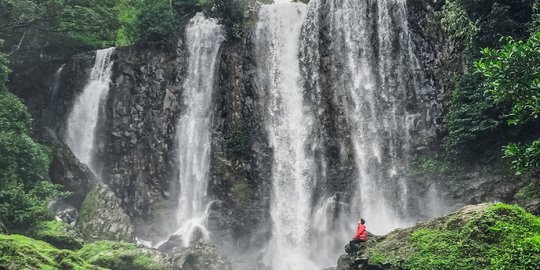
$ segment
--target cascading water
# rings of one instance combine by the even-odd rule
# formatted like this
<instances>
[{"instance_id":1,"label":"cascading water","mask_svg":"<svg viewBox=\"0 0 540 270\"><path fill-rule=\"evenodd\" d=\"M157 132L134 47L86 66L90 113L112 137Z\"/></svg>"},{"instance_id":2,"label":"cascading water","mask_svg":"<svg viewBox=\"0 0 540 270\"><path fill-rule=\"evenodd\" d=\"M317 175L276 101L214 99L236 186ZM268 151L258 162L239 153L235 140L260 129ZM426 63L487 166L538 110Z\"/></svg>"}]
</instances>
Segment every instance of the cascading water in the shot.
<instances>
[{"instance_id":1,"label":"cascading water","mask_svg":"<svg viewBox=\"0 0 540 270\"><path fill-rule=\"evenodd\" d=\"M410 137L409 116L406 109L407 91L415 91L419 86L414 84L418 71L409 69L416 60L411 53L411 45L406 18L406 2L401 0L387 1L363 1L346 0L330 2L332 13L331 33L334 40L333 50L337 58L343 59L344 68L336 81L335 102L343 105L348 122L351 127L351 136L358 173L358 186L353 202L353 216L367 218L373 233L385 233L399 226L405 226L409 224L407 209L408 188L403 174L410 151ZM373 35L377 33L377 46L373 46Z\"/></svg>"},{"instance_id":2,"label":"cascading water","mask_svg":"<svg viewBox=\"0 0 540 270\"><path fill-rule=\"evenodd\" d=\"M94 66L91 71L90 78L83 91L77 98L74 103L73 108L68 118L67 125L67 135L66 142L76 157L83 163L87 165L94 174L98 175L93 159L95 144L96 127L98 122L100 107L106 99L109 89L112 69L114 62L110 59L114 51L114 47L96 51L95 62Z\"/></svg>"},{"instance_id":3,"label":"cascading water","mask_svg":"<svg viewBox=\"0 0 540 270\"><path fill-rule=\"evenodd\" d=\"M63 70L65 66L65 64L62 64L58 70L55 73L53 77L53 81L49 90L49 104L54 99L58 91L58 89L60 85L60 78Z\"/></svg>"},{"instance_id":4,"label":"cascading water","mask_svg":"<svg viewBox=\"0 0 540 270\"><path fill-rule=\"evenodd\" d=\"M430 201L437 192L430 189L428 198L411 198L406 172L411 154L411 133L417 131L413 125L421 112L408 110L407 105L416 92L426 91L420 83L424 76L414 51L408 27L406 0L311 0L307 12L304 5L281 3L285 1L261 7L255 38L260 97L266 111L265 125L273 152L271 214L273 223L272 236L266 255L266 262L273 270L298 269L314 269L332 266L356 228L356 222L361 216L368 221L368 229L375 234L386 233L395 228L409 225L418 219L419 213L410 212L410 200ZM329 181L325 172L328 162L322 154L326 136L334 136L341 148L343 159L348 159L348 144L354 157L355 176L352 184L355 189L345 201L336 193L316 189L315 186ZM320 132L325 124L323 120L325 103L331 103L337 120L346 134L341 137ZM437 215L442 213L434 209L430 214ZM327 47L323 56L321 46ZM323 90L321 84L328 88Z\"/></svg>"},{"instance_id":5,"label":"cascading water","mask_svg":"<svg viewBox=\"0 0 540 270\"><path fill-rule=\"evenodd\" d=\"M313 269L317 267L308 259L309 233L312 194L314 185L314 159L309 153L308 139L311 134L313 119L309 109L304 106L303 90L301 84L298 53L301 27L306 14L306 8L304 4L279 3L270 5L263 5L259 13L259 21L256 28L255 47L261 100L265 103L265 126L273 152L272 175L272 196L271 213L273 225L272 236L266 255L265 262L273 269Z\"/></svg>"},{"instance_id":6,"label":"cascading water","mask_svg":"<svg viewBox=\"0 0 540 270\"><path fill-rule=\"evenodd\" d=\"M206 228L206 220L210 203L206 195L209 176L211 128L214 81L217 58L221 43L224 39L222 27L213 19L206 19L200 12L190 22L186 29L185 36L187 48L189 53L188 71L183 86L183 99L185 108L178 122L176 138L177 142L177 153L180 191L178 197L178 204L176 213L178 228L173 234L181 237L183 246L187 246L197 238L208 238L209 234Z\"/></svg>"}]
</instances>

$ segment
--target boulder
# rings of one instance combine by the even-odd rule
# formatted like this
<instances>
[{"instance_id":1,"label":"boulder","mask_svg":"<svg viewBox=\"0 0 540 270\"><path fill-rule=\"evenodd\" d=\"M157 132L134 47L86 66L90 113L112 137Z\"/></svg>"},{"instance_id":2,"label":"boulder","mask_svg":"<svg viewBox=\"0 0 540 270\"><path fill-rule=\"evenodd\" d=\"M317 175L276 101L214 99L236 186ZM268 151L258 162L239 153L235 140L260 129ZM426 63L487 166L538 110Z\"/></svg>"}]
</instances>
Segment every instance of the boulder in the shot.
<instances>
[{"instance_id":1,"label":"boulder","mask_svg":"<svg viewBox=\"0 0 540 270\"><path fill-rule=\"evenodd\" d=\"M44 144L52 148L53 152L53 156L49 170L49 176L52 182L56 184L59 184L63 187L63 191L67 191L72 194L61 202L68 204L75 208L79 208L86 195L90 190L96 181L95 177L86 165L83 164L77 159L68 146L58 139L54 132L49 129L44 129L43 137L40 141Z\"/></svg>"},{"instance_id":2,"label":"boulder","mask_svg":"<svg viewBox=\"0 0 540 270\"><path fill-rule=\"evenodd\" d=\"M130 219L121 207L119 200L108 186L102 183L97 183L91 191L87 195L81 206L79 217L76 226L86 241L106 240L134 242L134 230Z\"/></svg>"},{"instance_id":3,"label":"boulder","mask_svg":"<svg viewBox=\"0 0 540 270\"><path fill-rule=\"evenodd\" d=\"M78 249L83 246L83 242L82 238L78 232L74 228L67 224L59 221L46 221L44 222L40 222L32 226L27 235L33 238L44 241L54 246L59 249Z\"/></svg>"},{"instance_id":4,"label":"boulder","mask_svg":"<svg viewBox=\"0 0 540 270\"><path fill-rule=\"evenodd\" d=\"M174 266L178 269L187 270L232 270L231 264L223 254L213 244L206 242L202 241L186 249L180 254L176 256L173 262Z\"/></svg>"},{"instance_id":5,"label":"boulder","mask_svg":"<svg viewBox=\"0 0 540 270\"><path fill-rule=\"evenodd\" d=\"M522 207L499 203L487 204L469 205L452 214L425 222L419 223L412 228L398 229L384 236L369 238L364 249L349 255L343 255L339 258L337 270L396 269L525 269L540 269L540 256L537 251L540 237L540 218L528 213ZM508 258L503 260L499 258Z\"/></svg>"}]
</instances>

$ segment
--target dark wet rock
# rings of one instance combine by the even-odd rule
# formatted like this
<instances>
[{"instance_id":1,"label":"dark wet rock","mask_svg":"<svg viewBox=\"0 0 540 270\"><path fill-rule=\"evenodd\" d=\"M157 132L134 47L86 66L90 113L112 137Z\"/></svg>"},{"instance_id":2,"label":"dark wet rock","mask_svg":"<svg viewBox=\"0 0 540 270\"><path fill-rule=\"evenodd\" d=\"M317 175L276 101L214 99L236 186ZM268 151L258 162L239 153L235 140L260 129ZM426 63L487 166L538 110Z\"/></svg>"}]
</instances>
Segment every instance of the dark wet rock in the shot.
<instances>
[{"instance_id":1,"label":"dark wet rock","mask_svg":"<svg viewBox=\"0 0 540 270\"><path fill-rule=\"evenodd\" d=\"M67 191L71 193L68 197L62 200L62 202L76 208L79 208L85 196L90 190L96 181L95 177L86 165L82 164L74 155L67 145L61 141L51 129L45 128L41 142L50 147L53 151L53 156L49 171L49 177L53 183L61 185L63 191Z\"/></svg>"},{"instance_id":2,"label":"dark wet rock","mask_svg":"<svg viewBox=\"0 0 540 270\"><path fill-rule=\"evenodd\" d=\"M115 195L113 191L106 185L102 183L97 183L91 191L87 195L81 207L80 214L77 222L76 227L81 233L85 241L107 240L133 242L134 240L134 231L132 223L129 217L120 206L120 201Z\"/></svg>"},{"instance_id":3,"label":"dark wet rock","mask_svg":"<svg viewBox=\"0 0 540 270\"><path fill-rule=\"evenodd\" d=\"M184 270L232 270L232 267L230 263L218 249L213 245L207 242L201 241L195 245L186 249L178 256L173 260L173 264L176 268Z\"/></svg>"}]
</instances>

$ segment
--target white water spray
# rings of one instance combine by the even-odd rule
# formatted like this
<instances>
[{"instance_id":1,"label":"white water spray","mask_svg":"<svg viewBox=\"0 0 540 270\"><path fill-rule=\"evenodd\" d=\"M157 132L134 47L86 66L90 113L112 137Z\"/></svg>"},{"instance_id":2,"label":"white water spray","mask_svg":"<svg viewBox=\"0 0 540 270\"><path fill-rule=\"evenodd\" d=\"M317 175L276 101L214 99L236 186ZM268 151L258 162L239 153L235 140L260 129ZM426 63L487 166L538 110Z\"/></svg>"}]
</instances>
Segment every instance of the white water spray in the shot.
<instances>
[{"instance_id":1,"label":"white water spray","mask_svg":"<svg viewBox=\"0 0 540 270\"><path fill-rule=\"evenodd\" d=\"M90 78L83 91L77 98L67 121L67 135L66 142L76 157L83 163L87 165L94 174L98 175L93 159L94 155L96 128L98 121L100 108L106 99L108 93L111 80L111 73L114 62L110 59L114 51L114 47L96 51L95 64L91 71Z\"/></svg>"},{"instance_id":2,"label":"white water spray","mask_svg":"<svg viewBox=\"0 0 540 270\"><path fill-rule=\"evenodd\" d=\"M261 100L265 105L265 126L273 152L272 175L272 194L271 213L273 225L272 236L265 258L265 263L275 270L300 269L315 269L316 267L308 258L310 239L309 231L313 188L314 188L314 163L312 154L308 153L309 149L307 141L311 133L313 118L309 109L304 106L303 90L301 84L298 53L301 27L306 14L306 6L302 4L274 4L262 6L259 15L259 20L256 30L256 53Z\"/></svg>"},{"instance_id":3,"label":"white water spray","mask_svg":"<svg viewBox=\"0 0 540 270\"><path fill-rule=\"evenodd\" d=\"M176 217L178 228L173 234L181 237L183 246L189 246L191 242L202 238L209 239L209 233L206 224L210 202L207 197L207 190L209 177L210 159L212 110L216 63L220 46L224 38L222 27L214 19L206 19L200 12L190 22L185 33L186 43L189 54L188 70L183 86L183 100L185 108L178 122L176 138L178 146L177 151L180 190L178 200L178 207L176 211Z\"/></svg>"}]
</instances>

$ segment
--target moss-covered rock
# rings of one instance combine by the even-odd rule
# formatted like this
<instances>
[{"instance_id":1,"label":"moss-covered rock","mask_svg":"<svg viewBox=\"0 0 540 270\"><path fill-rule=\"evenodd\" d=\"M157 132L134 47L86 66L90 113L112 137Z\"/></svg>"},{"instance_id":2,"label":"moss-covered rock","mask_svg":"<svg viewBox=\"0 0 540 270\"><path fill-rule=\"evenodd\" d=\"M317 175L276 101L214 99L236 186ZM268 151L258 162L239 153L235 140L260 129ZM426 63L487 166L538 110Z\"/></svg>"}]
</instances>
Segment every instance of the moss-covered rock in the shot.
<instances>
[{"instance_id":1,"label":"moss-covered rock","mask_svg":"<svg viewBox=\"0 0 540 270\"><path fill-rule=\"evenodd\" d=\"M170 269L167 257L156 250L142 248L138 248L135 244L122 242L102 241L98 241L86 245L76 253L82 258L92 264L111 269L118 270L153 270Z\"/></svg>"},{"instance_id":2,"label":"moss-covered rock","mask_svg":"<svg viewBox=\"0 0 540 270\"><path fill-rule=\"evenodd\" d=\"M86 196L82 204L77 222L76 227L81 233L85 241L106 240L132 242L134 241L134 233L132 224L130 219L121 207L119 200L111 189L106 185L101 183L97 183Z\"/></svg>"},{"instance_id":3,"label":"moss-covered rock","mask_svg":"<svg viewBox=\"0 0 540 270\"><path fill-rule=\"evenodd\" d=\"M528 269L533 270L540 269L540 219L517 206L498 203L468 206L450 215L417 225L413 228L396 230L383 237L375 238L367 242L365 250L351 256L346 260L351 262L351 267L342 269L482 269Z\"/></svg>"},{"instance_id":4,"label":"moss-covered rock","mask_svg":"<svg viewBox=\"0 0 540 270\"><path fill-rule=\"evenodd\" d=\"M45 222L40 222L36 224L29 230L28 235L33 238L44 241L60 249L80 249L83 245L83 241L81 237L77 231L73 228L67 224L62 222L56 221L47 221Z\"/></svg>"},{"instance_id":5,"label":"moss-covered rock","mask_svg":"<svg viewBox=\"0 0 540 270\"><path fill-rule=\"evenodd\" d=\"M72 251L58 249L47 243L20 235L0 235L0 269L13 269L44 270L65 269L76 270L103 269L93 265L82 259Z\"/></svg>"}]
</instances>

